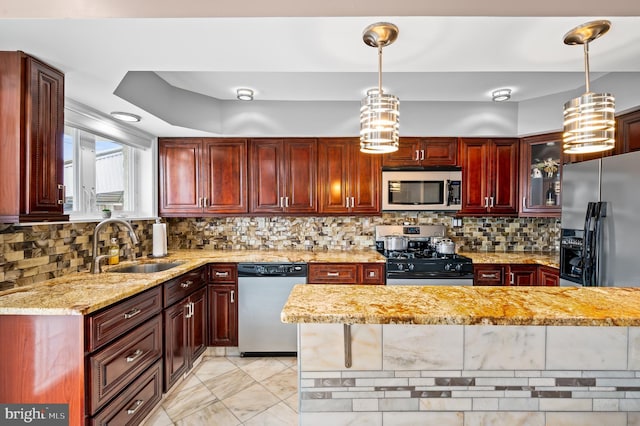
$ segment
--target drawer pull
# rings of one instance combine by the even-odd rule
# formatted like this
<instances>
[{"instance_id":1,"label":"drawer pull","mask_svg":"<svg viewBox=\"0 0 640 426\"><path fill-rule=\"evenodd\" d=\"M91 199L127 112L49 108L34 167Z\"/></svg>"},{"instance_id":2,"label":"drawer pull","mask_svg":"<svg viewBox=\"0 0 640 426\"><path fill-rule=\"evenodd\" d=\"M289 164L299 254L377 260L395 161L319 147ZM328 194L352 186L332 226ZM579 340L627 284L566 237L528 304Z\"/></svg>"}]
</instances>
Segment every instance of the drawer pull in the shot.
<instances>
[{"instance_id":1,"label":"drawer pull","mask_svg":"<svg viewBox=\"0 0 640 426\"><path fill-rule=\"evenodd\" d=\"M193 283L193 281L189 280L186 281L181 283L180 285L182 288L186 288L190 287Z\"/></svg>"},{"instance_id":2,"label":"drawer pull","mask_svg":"<svg viewBox=\"0 0 640 426\"><path fill-rule=\"evenodd\" d=\"M133 310L124 313L124 317L125 319L129 319L141 313L142 311L138 308L131 309Z\"/></svg>"},{"instance_id":3,"label":"drawer pull","mask_svg":"<svg viewBox=\"0 0 640 426\"><path fill-rule=\"evenodd\" d=\"M144 401L142 400L136 400L127 410L127 414L130 415L132 415L143 405Z\"/></svg>"},{"instance_id":4,"label":"drawer pull","mask_svg":"<svg viewBox=\"0 0 640 426\"><path fill-rule=\"evenodd\" d=\"M145 352L144 351L140 349L136 349L132 354L126 357L126 362L129 363L133 362L137 359L141 357Z\"/></svg>"},{"instance_id":5,"label":"drawer pull","mask_svg":"<svg viewBox=\"0 0 640 426\"><path fill-rule=\"evenodd\" d=\"M341 274L338 272L327 272L327 274L325 274L329 277L337 277Z\"/></svg>"},{"instance_id":6,"label":"drawer pull","mask_svg":"<svg viewBox=\"0 0 640 426\"><path fill-rule=\"evenodd\" d=\"M215 271L215 276L218 277L226 277L230 274L229 273L225 271L226 272L223 272Z\"/></svg>"},{"instance_id":7,"label":"drawer pull","mask_svg":"<svg viewBox=\"0 0 640 426\"><path fill-rule=\"evenodd\" d=\"M497 273L487 274L483 273L482 275L481 273L481 278L491 278L496 279L498 278L498 274Z\"/></svg>"}]
</instances>

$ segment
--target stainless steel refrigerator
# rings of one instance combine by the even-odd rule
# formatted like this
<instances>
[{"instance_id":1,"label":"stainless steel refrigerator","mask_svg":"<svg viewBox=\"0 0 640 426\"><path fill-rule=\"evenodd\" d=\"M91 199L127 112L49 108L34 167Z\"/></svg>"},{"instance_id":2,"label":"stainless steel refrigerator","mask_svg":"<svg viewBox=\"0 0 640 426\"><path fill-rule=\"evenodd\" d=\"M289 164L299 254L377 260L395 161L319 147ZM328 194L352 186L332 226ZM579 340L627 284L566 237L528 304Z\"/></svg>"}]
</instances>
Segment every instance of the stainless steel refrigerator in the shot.
<instances>
[{"instance_id":1,"label":"stainless steel refrigerator","mask_svg":"<svg viewBox=\"0 0 640 426\"><path fill-rule=\"evenodd\" d=\"M561 285L573 285L614 287L640 287L640 256L638 255L640 246L640 151L601 159L565 165L563 169L562 185L561 254L560 258L561 270Z\"/></svg>"}]
</instances>

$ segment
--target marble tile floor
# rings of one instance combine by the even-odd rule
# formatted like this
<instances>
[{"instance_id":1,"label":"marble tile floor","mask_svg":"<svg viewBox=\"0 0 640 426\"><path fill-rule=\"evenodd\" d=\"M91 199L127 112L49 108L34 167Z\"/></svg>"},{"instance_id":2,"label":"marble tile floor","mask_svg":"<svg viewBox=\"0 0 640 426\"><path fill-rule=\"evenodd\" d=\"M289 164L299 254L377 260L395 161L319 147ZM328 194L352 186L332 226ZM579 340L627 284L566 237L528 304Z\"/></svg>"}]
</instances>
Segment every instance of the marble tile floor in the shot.
<instances>
[{"instance_id":1,"label":"marble tile floor","mask_svg":"<svg viewBox=\"0 0 640 426\"><path fill-rule=\"evenodd\" d=\"M178 384L164 397L162 402L143 424L145 426L216 426L258 425L269 426L294 426L298 424L297 365L295 357L279 357L247 358L229 356L225 357L204 357L200 363L184 381Z\"/></svg>"}]
</instances>

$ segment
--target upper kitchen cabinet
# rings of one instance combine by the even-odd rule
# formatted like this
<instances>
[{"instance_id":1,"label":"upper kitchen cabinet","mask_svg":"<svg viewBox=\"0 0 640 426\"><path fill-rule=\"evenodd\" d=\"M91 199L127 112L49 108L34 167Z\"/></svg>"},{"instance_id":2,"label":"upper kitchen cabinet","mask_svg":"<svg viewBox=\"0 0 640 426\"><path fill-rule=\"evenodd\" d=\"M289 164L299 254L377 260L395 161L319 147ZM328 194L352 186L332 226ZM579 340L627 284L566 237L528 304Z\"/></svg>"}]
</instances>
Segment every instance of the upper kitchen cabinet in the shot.
<instances>
[{"instance_id":1,"label":"upper kitchen cabinet","mask_svg":"<svg viewBox=\"0 0 640 426\"><path fill-rule=\"evenodd\" d=\"M250 168L249 173L250 177L251 213L282 213L301 214L317 212L317 194L316 190L317 178L317 139L270 139L255 139L251 140L249 159Z\"/></svg>"},{"instance_id":2,"label":"upper kitchen cabinet","mask_svg":"<svg viewBox=\"0 0 640 426\"><path fill-rule=\"evenodd\" d=\"M623 115L616 118L616 145L615 152L618 154L626 153L640 150L640 109Z\"/></svg>"},{"instance_id":3,"label":"upper kitchen cabinet","mask_svg":"<svg viewBox=\"0 0 640 426\"><path fill-rule=\"evenodd\" d=\"M519 143L518 139L503 139L461 138L460 147L463 183L462 208L457 214L462 215L488 215L513 216L517 215L518 169L518 151Z\"/></svg>"},{"instance_id":4,"label":"upper kitchen cabinet","mask_svg":"<svg viewBox=\"0 0 640 426\"><path fill-rule=\"evenodd\" d=\"M361 153L358 138L327 138L319 140L319 157L318 166L320 201L320 212L328 214L376 214L380 212L381 170L381 159L379 155Z\"/></svg>"},{"instance_id":5,"label":"upper kitchen cabinet","mask_svg":"<svg viewBox=\"0 0 640 426\"><path fill-rule=\"evenodd\" d=\"M63 142L64 124L64 75L59 71L22 52L0 52L0 174L2 182L0 186L0 222L10 223L42 221L56 221L69 220L63 211L65 195L63 180L64 172Z\"/></svg>"},{"instance_id":6,"label":"upper kitchen cabinet","mask_svg":"<svg viewBox=\"0 0 640 426\"><path fill-rule=\"evenodd\" d=\"M520 209L520 216L555 217L561 217L561 195L560 191L562 163L562 132L554 133L523 138L521 142L520 187L521 204Z\"/></svg>"},{"instance_id":7,"label":"upper kitchen cabinet","mask_svg":"<svg viewBox=\"0 0 640 426\"><path fill-rule=\"evenodd\" d=\"M405 137L399 139L399 149L395 152L383 155L383 168L416 168L429 167L456 166L458 158L457 154L458 150L458 142L457 138L444 138L446 137L432 138Z\"/></svg>"},{"instance_id":8,"label":"upper kitchen cabinet","mask_svg":"<svg viewBox=\"0 0 640 426\"><path fill-rule=\"evenodd\" d=\"M214 139L182 138L176 139L160 138L159 146L159 214L163 216L195 216L210 214L239 214L248 212L247 189L247 139Z\"/></svg>"}]
</instances>

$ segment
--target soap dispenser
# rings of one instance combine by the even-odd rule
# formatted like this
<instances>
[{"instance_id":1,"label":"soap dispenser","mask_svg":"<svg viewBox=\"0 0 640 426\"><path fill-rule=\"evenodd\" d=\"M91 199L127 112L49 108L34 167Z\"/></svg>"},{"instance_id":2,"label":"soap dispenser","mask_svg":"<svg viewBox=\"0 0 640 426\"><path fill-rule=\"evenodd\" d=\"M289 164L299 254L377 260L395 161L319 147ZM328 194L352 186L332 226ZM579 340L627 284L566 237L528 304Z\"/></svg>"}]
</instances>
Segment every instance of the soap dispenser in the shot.
<instances>
[{"instance_id":1,"label":"soap dispenser","mask_svg":"<svg viewBox=\"0 0 640 426\"><path fill-rule=\"evenodd\" d=\"M111 241L111 246L109 247L108 256L108 264L111 265L117 265L119 262L119 250L118 239L116 238L112 238Z\"/></svg>"}]
</instances>

